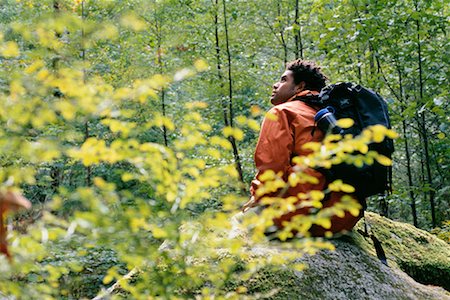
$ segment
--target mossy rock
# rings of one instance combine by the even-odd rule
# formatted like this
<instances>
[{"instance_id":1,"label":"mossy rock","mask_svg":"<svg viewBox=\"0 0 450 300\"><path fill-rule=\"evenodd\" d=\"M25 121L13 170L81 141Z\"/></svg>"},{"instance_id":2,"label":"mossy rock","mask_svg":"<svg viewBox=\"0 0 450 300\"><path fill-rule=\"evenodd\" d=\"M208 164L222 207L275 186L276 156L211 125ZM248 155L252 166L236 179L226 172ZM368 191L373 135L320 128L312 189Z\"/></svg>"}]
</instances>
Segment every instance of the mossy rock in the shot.
<instances>
[{"instance_id":1,"label":"mossy rock","mask_svg":"<svg viewBox=\"0 0 450 300\"><path fill-rule=\"evenodd\" d=\"M118 268L119 273L124 274L127 272L124 264L119 262L117 255L113 250L102 247L97 247L85 248L83 245L83 239L79 237L74 237L70 240L63 240L54 243L48 258L40 263L44 266L47 264L58 266L66 266L71 263L79 266L80 270L79 272L72 271L60 277L59 284L59 288L64 295L59 299L87 299L96 296L101 288L108 288L103 283L103 279L108 269L114 266ZM85 250L84 256L77 253L81 250Z\"/></svg>"},{"instance_id":2,"label":"mossy rock","mask_svg":"<svg viewBox=\"0 0 450 300\"><path fill-rule=\"evenodd\" d=\"M450 292L450 245L435 236L406 223L396 222L373 213L366 212L366 221L372 231L382 244L388 260L388 262L401 269L418 282L425 284L438 285ZM374 246L366 241L362 241L362 237L357 235L359 244L369 252L374 253ZM360 221L355 228L362 230L364 221Z\"/></svg>"},{"instance_id":3,"label":"mossy rock","mask_svg":"<svg viewBox=\"0 0 450 300\"><path fill-rule=\"evenodd\" d=\"M410 225L392 221L372 213L366 213L366 218L373 232L382 243L388 259L389 267L378 261L371 239L363 237L357 230L364 228L361 221L351 234L329 240L335 247L335 251L323 250L312 256L306 255L298 260L307 266L303 271L297 271L290 266L277 267L271 266L263 267L249 279L243 280L239 275L246 268L241 268L241 263L245 265L249 261L236 261L237 265L234 274L226 284L224 288L225 292L232 291L242 291L242 298L271 299L392 299L450 299L450 294L444 289L435 285L446 287L448 283L450 247L447 243L424 231L417 229ZM251 261L255 256L280 254L280 242L272 242L249 250L248 256ZM186 292L183 297L190 298L199 295L199 290ZM225 249L221 249L226 257L230 257ZM435 286L425 285L416 281L424 282ZM115 293L121 292L119 288Z\"/></svg>"},{"instance_id":4,"label":"mossy rock","mask_svg":"<svg viewBox=\"0 0 450 300\"><path fill-rule=\"evenodd\" d=\"M312 256L305 256L299 260L308 267L302 271L296 271L288 266L282 268L268 267L263 268L247 281L234 282L229 285L230 289L243 285L247 291L247 295L262 299L441 299L450 299L450 294L441 287L424 285L412 279L406 272L415 278L427 284L446 286L449 280L448 273L450 269L449 260L450 246L434 236L407 224L392 221L372 213L366 213L366 218L371 226L374 233L382 243L388 259L389 266L384 265L376 256L372 241L364 237L356 231L363 228L362 222L356 227L354 232L340 238L330 240L336 247L335 251L324 250ZM267 246L267 252L276 251L277 245L274 243Z\"/></svg>"}]
</instances>

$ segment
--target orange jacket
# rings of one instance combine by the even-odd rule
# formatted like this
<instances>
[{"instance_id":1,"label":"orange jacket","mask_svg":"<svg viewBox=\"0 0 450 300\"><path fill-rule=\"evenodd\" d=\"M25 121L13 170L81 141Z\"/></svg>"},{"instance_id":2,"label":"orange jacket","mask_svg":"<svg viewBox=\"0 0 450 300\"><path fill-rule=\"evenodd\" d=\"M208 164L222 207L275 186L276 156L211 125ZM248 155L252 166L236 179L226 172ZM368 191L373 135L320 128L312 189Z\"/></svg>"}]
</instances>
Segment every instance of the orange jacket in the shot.
<instances>
[{"instance_id":1,"label":"orange jacket","mask_svg":"<svg viewBox=\"0 0 450 300\"><path fill-rule=\"evenodd\" d=\"M323 138L323 133L319 130L312 130L315 128L314 119L317 110L304 102L292 99L310 94L317 95L319 92L306 90L299 93L286 102L275 106L269 110L269 114L276 116L275 121L272 117L264 118L255 152L254 159L257 170L257 174L252 182L250 190L252 195L257 198L255 192L261 184L259 178L266 170L270 169L276 172L282 171L285 182L289 175L294 172L293 169L294 165L291 161L294 156L305 156L311 152L301 148L305 143L312 142L320 142ZM325 231L338 232L345 230L350 230L356 223L361 216L354 217L347 211L345 215L342 219L335 216L331 219L332 227L326 230L319 226L314 225L310 231L314 236L323 236ZM312 190L323 190L327 184L325 176L321 173L313 169L307 168L304 173L318 178L318 184L313 184L309 183L299 184L294 187L290 187L281 197L295 196L299 193L306 193ZM283 221L288 221L294 216L300 214L309 214L309 208L302 208L283 216L279 219L274 220L275 225L281 229ZM332 193L329 199L324 202L324 207L329 207L341 199L342 193Z\"/></svg>"}]
</instances>

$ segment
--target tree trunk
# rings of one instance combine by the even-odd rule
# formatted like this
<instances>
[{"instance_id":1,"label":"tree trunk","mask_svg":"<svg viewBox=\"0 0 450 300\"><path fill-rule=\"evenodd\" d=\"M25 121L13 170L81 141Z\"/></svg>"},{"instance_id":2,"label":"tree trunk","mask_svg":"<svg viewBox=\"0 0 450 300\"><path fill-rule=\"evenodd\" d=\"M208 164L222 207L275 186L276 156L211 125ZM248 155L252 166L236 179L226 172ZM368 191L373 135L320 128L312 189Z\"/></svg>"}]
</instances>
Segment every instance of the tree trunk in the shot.
<instances>
[{"instance_id":1,"label":"tree trunk","mask_svg":"<svg viewBox=\"0 0 450 300\"><path fill-rule=\"evenodd\" d=\"M413 181L411 167L411 160L408 140L407 129L406 131L407 125L406 120L403 118L402 122L404 141L405 152L406 156L407 172L409 188L410 202L411 209L413 220L414 227L418 227L417 214L415 198ZM397 70L399 81L399 93L402 111L405 111L406 107L404 100L403 78L400 66L397 65Z\"/></svg>"},{"instance_id":2,"label":"tree trunk","mask_svg":"<svg viewBox=\"0 0 450 300\"><path fill-rule=\"evenodd\" d=\"M422 136L422 141L423 141L425 165L427 174L427 183L429 187L429 198L431 210L432 224L433 228L437 226L435 210L435 198L434 200L435 193L433 187L432 181L431 166L428 141L428 134L426 126L425 109L420 114L420 120L419 124L420 128L420 133ZM416 25L417 35L418 66L419 74L419 86L420 104L424 106L424 97L423 93L424 83L423 78L422 55L421 44L420 27L420 23L418 17L415 21ZM415 1L415 10L419 16L420 12L418 5L418 1Z\"/></svg>"},{"instance_id":3,"label":"tree trunk","mask_svg":"<svg viewBox=\"0 0 450 300\"><path fill-rule=\"evenodd\" d=\"M53 193L56 193L59 187L60 183L60 174L61 170L62 169L58 168L56 161L51 165L49 174L51 178L51 184L50 182L51 189ZM54 0L53 4L54 12L56 16L58 16L60 12L61 7L59 1ZM59 69L59 59L60 58L56 57L52 59L52 67L55 72ZM58 88L55 88L55 90L54 94L55 98L61 98L62 94ZM55 37L60 38L61 38L61 34L57 32L55 32Z\"/></svg>"},{"instance_id":4,"label":"tree trunk","mask_svg":"<svg viewBox=\"0 0 450 300\"><path fill-rule=\"evenodd\" d=\"M295 36L295 43L296 49L295 58L298 59L303 59L303 49L301 32L300 28L299 17L299 0L296 0L295 7L295 23L294 21L295 26L294 30Z\"/></svg>"},{"instance_id":5,"label":"tree trunk","mask_svg":"<svg viewBox=\"0 0 450 300\"><path fill-rule=\"evenodd\" d=\"M284 55L283 54L284 60L284 65L286 65L287 61L288 51L286 42L284 38L284 34L283 30L284 30L282 26L280 26L280 30L279 32ZM278 17L281 17L281 4L279 1L277 4L277 9Z\"/></svg>"},{"instance_id":6,"label":"tree trunk","mask_svg":"<svg viewBox=\"0 0 450 300\"><path fill-rule=\"evenodd\" d=\"M219 32L218 13L218 0L215 0L215 13L214 17L215 33L215 40L216 54L217 68L218 80L220 85L220 89L222 93L224 86L224 82L222 72L222 64L220 54ZM223 114L224 124L225 126L229 126L227 107L227 104L224 97L221 97L221 102Z\"/></svg>"},{"instance_id":7,"label":"tree trunk","mask_svg":"<svg viewBox=\"0 0 450 300\"><path fill-rule=\"evenodd\" d=\"M157 61L159 68L159 72L162 74L164 70L164 64L162 60L162 43L161 30L161 26L157 19L156 21L156 25L157 45ZM161 104L162 113L163 117L166 117L166 113L165 94L165 90L163 87L160 94ZM164 124L162 125L163 135L164 144L167 148L168 144L167 129L165 125Z\"/></svg>"},{"instance_id":8,"label":"tree trunk","mask_svg":"<svg viewBox=\"0 0 450 300\"><path fill-rule=\"evenodd\" d=\"M90 186L92 183L92 170L91 166L86 166L85 169L86 169L86 173L85 182L86 186ZM89 123L87 120L85 123L85 140L87 140L90 136L89 127Z\"/></svg>"},{"instance_id":9,"label":"tree trunk","mask_svg":"<svg viewBox=\"0 0 450 300\"><path fill-rule=\"evenodd\" d=\"M410 201L411 210L413 219L413 223L415 227L418 227L417 214L415 199L415 195L413 190L414 184L413 186L413 181L411 169L411 162L409 146L408 141L407 133L406 129L407 125L405 120L403 120L402 123L404 139L405 153L406 154L407 172L409 188Z\"/></svg>"},{"instance_id":10,"label":"tree trunk","mask_svg":"<svg viewBox=\"0 0 450 300\"><path fill-rule=\"evenodd\" d=\"M86 174L85 175L85 182L86 186L90 186L92 183L92 178L91 180L92 174L92 170L91 166L86 166L85 169ZM84 138L85 142L90 136L89 127L89 120L86 120L84 125L85 127L85 134ZM81 17L84 22L85 19L85 1L83 0L81 3ZM84 42L82 42L82 49L81 54L82 56L82 60L85 61L86 57L86 50L84 47ZM83 67L83 79L84 83L86 82L86 78L87 74L86 75L86 71ZM83 28L82 30L82 39L83 41L85 37L85 33Z\"/></svg>"},{"instance_id":11,"label":"tree trunk","mask_svg":"<svg viewBox=\"0 0 450 300\"><path fill-rule=\"evenodd\" d=\"M226 1L222 0L223 7L224 27L225 31L226 47L226 51L228 63L228 82L229 90L228 88L229 93L228 98L229 96L229 126L233 127L233 96L232 80L231 55L229 44L228 25L227 21L226 6ZM243 173L239 155L236 141L234 137L230 135L229 139L232 145L234 158L240 181L243 182Z\"/></svg>"}]
</instances>

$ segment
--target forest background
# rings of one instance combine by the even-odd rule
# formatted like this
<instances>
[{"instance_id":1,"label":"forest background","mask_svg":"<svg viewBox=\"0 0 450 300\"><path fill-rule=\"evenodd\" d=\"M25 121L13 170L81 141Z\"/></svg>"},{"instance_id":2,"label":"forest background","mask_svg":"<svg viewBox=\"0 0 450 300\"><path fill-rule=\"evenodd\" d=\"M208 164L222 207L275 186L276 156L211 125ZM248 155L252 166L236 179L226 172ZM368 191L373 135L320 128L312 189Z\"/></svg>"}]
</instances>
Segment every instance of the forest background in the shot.
<instances>
[{"instance_id":1,"label":"forest background","mask_svg":"<svg viewBox=\"0 0 450 300\"><path fill-rule=\"evenodd\" d=\"M363 1L229 1L221 0L199 1L180 0L154 1L64 1L3 0L0 5L0 93L0 149L0 179L2 191L18 188L34 205L30 211L6 219L11 229L7 238L14 263L7 263L5 256L0 258L0 293L25 297L94 296L98 291L137 267L141 273L138 280L123 289L138 298L143 295L218 294L239 265L236 259L222 256L219 264L191 263L188 258L208 257L213 259L221 255L205 249L226 248L243 260L241 241L211 238L220 235L210 228L229 228L228 216L248 199L247 188L254 174L253 153L261 121L267 108L272 85L283 71L285 62L298 58L317 61L332 82L353 81L377 91L388 101L393 128L400 136L396 139L393 169L394 190L392 196L370 199L368 209L442 235L449 230L450 171L448 81L449 42L448 35L449 8L445 1ZM317 241L298 246L305 251L327 246ZM89 271L98 275L87 287L82 278ZM168 244L171 251L160 250L162 241Z\"/></svg>"}]
</instances>

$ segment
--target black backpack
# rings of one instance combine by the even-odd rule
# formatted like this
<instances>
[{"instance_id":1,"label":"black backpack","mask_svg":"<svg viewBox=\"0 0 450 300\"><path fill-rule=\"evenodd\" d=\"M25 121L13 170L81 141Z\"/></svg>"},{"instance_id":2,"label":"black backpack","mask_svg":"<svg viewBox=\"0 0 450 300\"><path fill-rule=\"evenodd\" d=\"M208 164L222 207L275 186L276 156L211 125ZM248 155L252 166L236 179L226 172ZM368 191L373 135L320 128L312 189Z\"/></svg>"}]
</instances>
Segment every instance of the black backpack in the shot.
<instances>
[{"instance_id":1,"label":"black backpack","mask_svg":"<svg viewBox=\"0 0 450 300\"><path fill-rule=\"evenodd\" d=\"M379 94L361 86L346 82L326 86L321 91L318 97L307 97L299 99L315 107L322 108L326 108L334 114L335 119L350 118L354 120L354 125L349 128L338 130L341 135L350 134L356 136L362 132L368 126L379 124L391 129L391 126L386 102ZM329 183L338 179L355 187L356 195L365 208L366 205L365 200L366 197L392 191L391 187L392 177L392 167L382 165L375 161L372 165L364 165L360 168L350 164L342 163L320 171L324 173ZM394 149L393 140L389 138L385 138L381 143L371 143L368 150L373 150L391 159ZM316 116L317 118L320 112L320 110Z\"/></svg>"}]
</instances>

